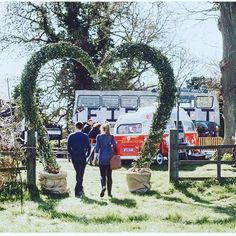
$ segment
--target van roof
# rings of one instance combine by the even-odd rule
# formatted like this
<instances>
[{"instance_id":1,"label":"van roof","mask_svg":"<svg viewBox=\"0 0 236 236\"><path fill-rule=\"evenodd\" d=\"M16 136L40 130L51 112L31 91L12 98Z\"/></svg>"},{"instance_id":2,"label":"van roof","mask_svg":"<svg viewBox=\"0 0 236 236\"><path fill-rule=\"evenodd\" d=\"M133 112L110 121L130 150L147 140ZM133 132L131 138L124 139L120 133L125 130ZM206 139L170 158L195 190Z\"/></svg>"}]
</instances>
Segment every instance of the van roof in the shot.
<instances>
[{"instance_id":1,"label":"van roof","mask_svg":"<svg viewBox=\"0 0 236 236\"><path fill-rule=\"evenodd\" d=\"M151 106L147 107L143 107L139 108L137 112L135 113L138 114L153 114L156 108L157 107ZM183 120L187 121L191 120L192 121L190 117L189 117L187 113L183 108L179 107L179 116L180 120ZM177 118L177 107L173 107L171 114L171 119L176 120Z\"/></svg>"},{"instance_id":2,"label":"van roof","mask_svg":"<svg viewBox=\"0 0 236 236\"><path fill-rule=\"evenodd\" d=\"M155 108L154 106L150 106L148 107L142 107L137 110L137 112L131 113L127 113L119 116L118 121L118 122L131 123L140 123L144 120L152 120L152 116L155 110ZM181 108L179 108L179 120L184 121L188 121L192 122L191 118L190 118L185 110ZM172 110L170 120L172 120L176 121L177 119L177 109L175 106Z\"/></svg>"},{"instance_id":3,"label":"van roof","mask_svg":"<svg viewBox=\"0 0 236 236\"><path fill-rule=\"evenodd\" d=\"M129 113L123 114L119 116L117 121L119 122L130 123L141 123L142 121L142 117L143 117L142 113L139 117L137 114L137 112L133 113Z\"/></svg>"}]
</instances>

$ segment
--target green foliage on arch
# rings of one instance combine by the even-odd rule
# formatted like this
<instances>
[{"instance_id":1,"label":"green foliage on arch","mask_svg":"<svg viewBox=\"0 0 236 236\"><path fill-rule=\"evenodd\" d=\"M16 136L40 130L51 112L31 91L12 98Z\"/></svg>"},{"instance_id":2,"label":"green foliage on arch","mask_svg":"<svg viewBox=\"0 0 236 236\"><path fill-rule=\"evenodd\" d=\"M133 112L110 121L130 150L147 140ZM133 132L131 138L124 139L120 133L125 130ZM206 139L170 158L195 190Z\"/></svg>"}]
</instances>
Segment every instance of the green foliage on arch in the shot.
<instances>
[{"instance_id":1,"label":"green foliage on arch","mask_svg":"<svg viewBox=\"0 0 236 236\"><path fill-rule=\"evenodd\" d=\"M151 127L149 135L147 140L145 143L140 156L142 156L135 162L135 167L139 168L149 166L152 159L155 156L157 148L157 143L160 143L167 123L170 117L172 109L175 104L175 100L176 88L174 77L173 70L166 56L165 56L158 50L154 48L144 44L124 44L117 48L113 56L119 59L124 59L128 57L132 57L136 58L141 61L145 61L151 64L155 71L158 75L159 81L159 85L158 83L160 101L159 105L154 113Z\"/></svg>"},{"instance_id":2,"label":"green foliage on arch","mask_svg":"<svg viewBox=\"0 0 236 236\"><path fill-rule=\"evenodd\" d=\"M35 97L37 77L42 66L52 59L72 58L78 61L85 66L91 75L95 75L96 68L88 54L76 46L69 43L61 42L59 43L45 46L33 55L26 65L21 78L21 88L22 108L29 128L38 132L39 153L42 159L46 171L51 172L57 172L59 167L54 157L50 147L46 131L43 126L43 121L39 114L39 108ZM115 50L112 55L112 59L124 59L128 57L134 57L141 61L142 60L150 63L158 75L159 79L159 88L160 105L154 113L150 133L141 153L141 158L136 162L135 166L139 168L149 166L151 159L156 155L156 144L160 143L166 125L175 102L175 97L176 89L173 71L168 60L159 50L144 44L123 44Z\"/></svg>"},{"instance_id":3,"label":"green foliage on arch","mask_svg":"<svg viewBox=\"0 0 236 236\"><path fill-rule=\"evenodd\" d=\"M80 48L70 43L62 42L58 42L60 43L48 45L42 48L32 56L26 65L23 71L21 79L21 88L22 109L25 116L26 121L29 128L38 132L38 138L39 154L43 162L45 170L49 172L58 172L59 168L51 149L49 143L46 130L43 126L43 122L41 117L39 114L39 108L37 103L35 94L36 92L36 84L38 75L42 66L48 62L48 61L56 59L69 58L76 60L83 64L92 76L95 75L95 67L89 55L84 51Z\"/></svg>"}]
</instances>

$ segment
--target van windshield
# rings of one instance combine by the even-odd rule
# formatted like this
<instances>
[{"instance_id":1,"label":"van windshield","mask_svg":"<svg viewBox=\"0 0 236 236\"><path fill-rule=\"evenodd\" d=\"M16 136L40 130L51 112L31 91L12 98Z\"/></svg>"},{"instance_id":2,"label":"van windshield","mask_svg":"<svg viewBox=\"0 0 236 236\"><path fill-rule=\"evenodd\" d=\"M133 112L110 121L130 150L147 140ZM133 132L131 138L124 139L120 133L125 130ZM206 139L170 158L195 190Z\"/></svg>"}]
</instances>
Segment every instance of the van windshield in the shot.
<instances>
[{"instance_id":1,"label":"van windshield","mask_svg":"<svg viewBox=\"0 0 236 236\"><path fill-rule=\"evenodd\" d=\"M122 124L117 127L117 134L137 134L142 133L142 124L140 123L135 123L131 124Z\"/></svg>"},{"instance_id":2,"label":"van windshield","mask_svg":"<svg viewBox=\"0 0 236 236\"><path fill-rule=\"evenodd\" d=\"M195 130L195 126L194 126L193 122L189 121L183 121L184 131L194 131Z\"/></svg>"},{"instance_id":3,"label":"van windshield","mask_svg":"<svg viewBox=\"0 0 236 236\"><path fill-rule=\"evenodd\" d=\"M169 121L166 126L165 131L165 132L169 132L171 130L169 129L174 129L175 127L175 123L172 121L173 122Z\"/></svg>"}]
</instances>

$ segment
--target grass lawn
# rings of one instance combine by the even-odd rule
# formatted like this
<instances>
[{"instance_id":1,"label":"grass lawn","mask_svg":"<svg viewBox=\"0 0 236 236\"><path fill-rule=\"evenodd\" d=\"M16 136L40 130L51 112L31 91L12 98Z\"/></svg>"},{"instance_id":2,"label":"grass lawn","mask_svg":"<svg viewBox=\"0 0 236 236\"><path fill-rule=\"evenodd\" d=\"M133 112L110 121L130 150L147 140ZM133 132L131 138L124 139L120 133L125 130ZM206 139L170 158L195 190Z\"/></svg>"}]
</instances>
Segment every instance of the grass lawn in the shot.
<instances>
[{"instance_id":1,"label":"grass lawn","mask_svg":"<svg viewBox=\"0 0 236 236\"><path fill-rule=\"evenodd\" d=\"M126 181L126 171L129 166L125 166L121 169L113 172L113 198L111 199L106 195L102 200L99 196L100 190L99 169L96 167L87 166L84 178L84 184L85 196L81 199L74 198L75 173L71 163L64 159L59 159L62 169L67 171L68 175L68 184L71 190L70 196L65 198L49 196L40 193L40 197L34 201L30 201L26 193L24 202L23 211L21 213L20 201L10 201L1 197L0 210L0 232L151 232L155 233L162 232L236 232L236 179L225 181L220 185L214 180L200 181L194 182L188 181L182 182L176 187L168 184L168 175L167 166L160 167L152 166L152 189L149 193L143 194L133 194L128 191ZM181 176L216 176L216 166L209 165L195 168L186 167L180 173ZM232 168L227 166L223 166L223 176L236 176L236 172L232 172ZM37 171L43 168L38 162Z\"/></svg>"}]
</instances>

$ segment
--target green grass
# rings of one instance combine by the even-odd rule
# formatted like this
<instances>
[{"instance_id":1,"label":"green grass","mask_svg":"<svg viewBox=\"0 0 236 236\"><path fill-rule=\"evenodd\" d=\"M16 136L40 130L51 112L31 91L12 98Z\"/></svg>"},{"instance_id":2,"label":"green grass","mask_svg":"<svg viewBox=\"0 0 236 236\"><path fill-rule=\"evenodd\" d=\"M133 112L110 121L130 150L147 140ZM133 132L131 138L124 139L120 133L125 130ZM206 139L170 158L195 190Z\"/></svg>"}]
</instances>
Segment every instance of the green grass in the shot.
<instances>
[{"instance_id":1,"label":"green grass","mask_svg":"<svg viewBox=\"0 0 236 236\"><path fill-rule=\"evenodd\" d=\"M175 186L168 183L168 172L166 166L160 167L152 166L152 190L145 194L132 194L128 191L125 174L128 166L113 172L113 198L109 199L107 195L102 199L99 196L100 190L99 169L96 167L87 166L84 178L84 184L85 196L81 199L74 198L75 173L71 164L64 159L60 159L61 168L67 171L68 175L67 179L71 192L69 197L62 197L45 195L41 191L38 198L33 201L29 200L29 194L25 191L23 211L21 211L21 204L19 196L19 192L15 191L9 196L5 193L0 195L0 232L157 232L236 232L236 179L228 179L219 184L215 179L194 182L188 181L184 181ZM211 165L199 167L184 167L179 174L182 176L216 176L216 171L215 166ZM225 176L236 176L230 166L223 166ZM43 168L38 162L37 171Z\"/></svg>"}]
</instances>

